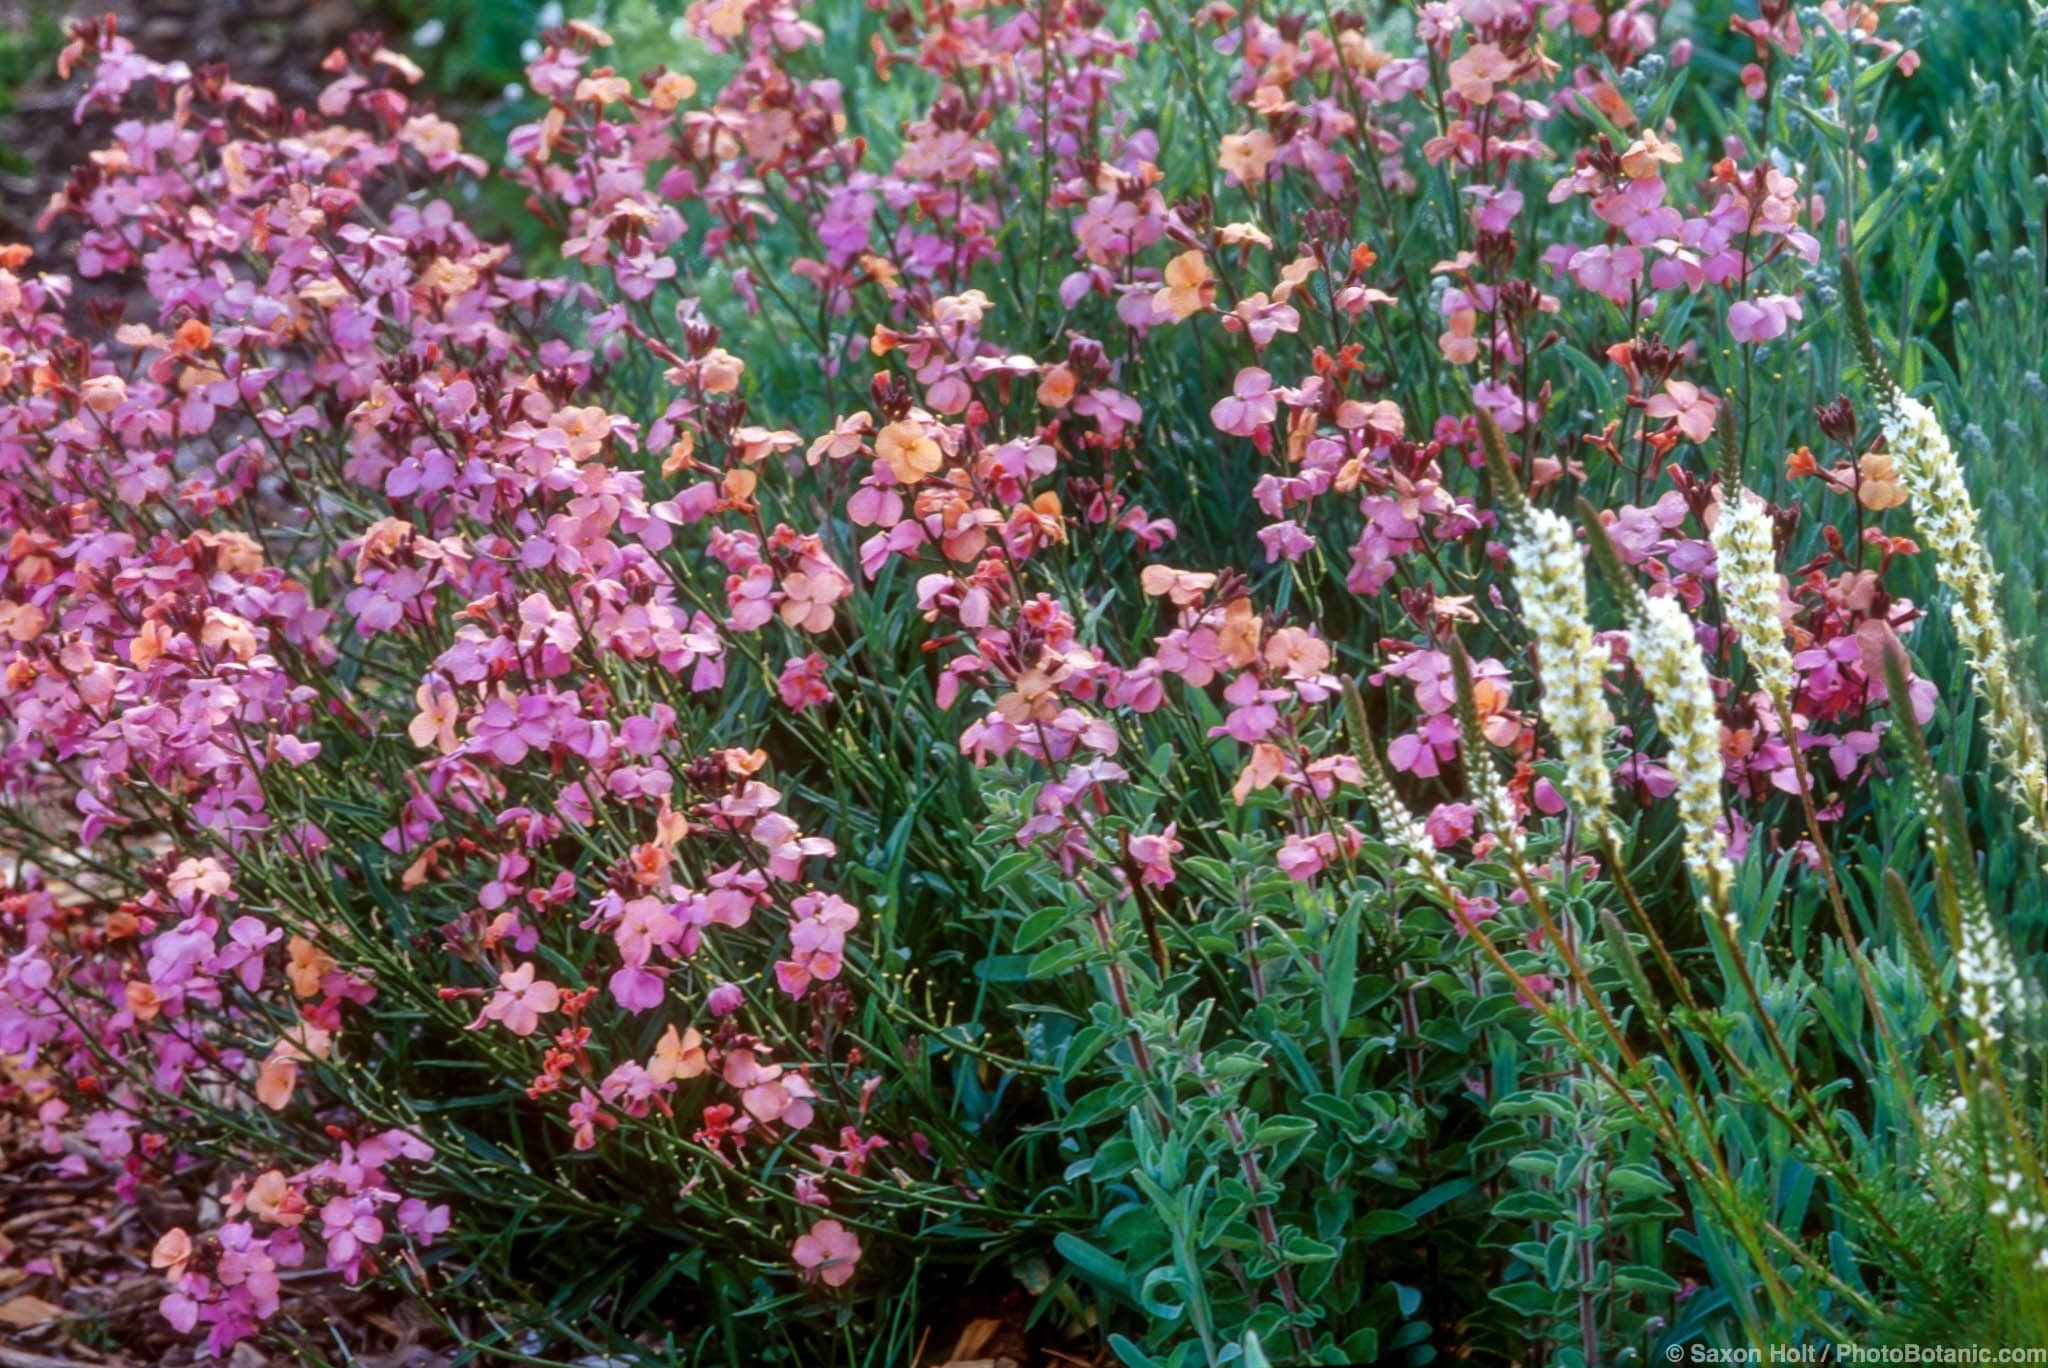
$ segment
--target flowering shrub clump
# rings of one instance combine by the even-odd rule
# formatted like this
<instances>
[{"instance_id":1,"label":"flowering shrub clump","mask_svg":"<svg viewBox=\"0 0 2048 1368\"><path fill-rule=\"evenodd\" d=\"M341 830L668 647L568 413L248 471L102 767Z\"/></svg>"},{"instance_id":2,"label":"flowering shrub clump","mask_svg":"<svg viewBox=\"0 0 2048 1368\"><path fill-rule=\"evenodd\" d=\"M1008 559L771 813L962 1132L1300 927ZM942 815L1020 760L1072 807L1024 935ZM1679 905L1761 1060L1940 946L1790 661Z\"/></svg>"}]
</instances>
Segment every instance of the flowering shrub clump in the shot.
<instances>
[{"instance_id":1,"label":"flowering shrub clump","mask_svg":"<svg viewBox=\"0 0 2048 1368\"><path fill-rule=\"evenodd\" d=\"M1997 757L2038 834L2041 755L1968 501L1934 412L1899 390L1864 337L1875 423L1837 393L1851 345L1832 308L1872 185L1853 153L1877 90L1916 67L1885 3L1765 4L1724 33L1754 125L1708 131L1683 82L1696 41L1657 0L1447 0L1402 10L949 3L828 18L782 0L700 0L686 11L688 63L627 72L591 23L550 30L527 69L531 112L493 166L416 97L417 65L368 37L333 52L316 107L137 52L109 21L79 25L63 60L110 139L47 207L80 233L72 267L0 253L0 702L14 884L0 910L0 1042L52 1166L213 1195L217 1220L160 1232L164 1317L216 1353L277 1327L281 1269L396 1280L433 1305L485 1300L518 1347L620 1347L705 1323L750 1360L906 1362L925 1284L1023 1285L1051 1336L1098 1337L1126 1364L1366 1362L1436 1351L1592 1364L1685 1341L1844 1334L1930 1295L1910 1207L1983 1154L1985 1211L2039 1210L2041 1173L2005 1038L2032 1010L1921 731L1969 687L1911 673L1929 579L1953 593ZM1988 1313L2040 1326L2039 1231L2004 1220L1981 1272ZM523 262L460 208L477 178L520 186L544 241ZM1929 832L1876 815L1903 756ZM1916 892L1885 855L1928 861Z\"/></svg>"}]
</instances>

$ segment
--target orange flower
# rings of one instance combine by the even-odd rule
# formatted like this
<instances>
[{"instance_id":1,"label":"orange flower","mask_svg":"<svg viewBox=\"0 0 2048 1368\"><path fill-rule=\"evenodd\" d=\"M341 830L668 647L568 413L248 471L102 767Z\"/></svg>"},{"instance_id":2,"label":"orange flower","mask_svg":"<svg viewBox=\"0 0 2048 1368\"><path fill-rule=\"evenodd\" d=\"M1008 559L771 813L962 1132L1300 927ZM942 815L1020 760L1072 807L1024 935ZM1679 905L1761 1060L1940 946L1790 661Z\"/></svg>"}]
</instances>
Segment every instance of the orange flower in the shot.
<instances>
[{"instance_id":1,"label":"orange flower","mask_svg":"<svg viewBox=\"0 0 2048 1368\"><path fill-rule=\"evenodd\" d=\"M700 1033L693 1026L679 1036L675 1025L670 1025L658 1041L648 1072L658 1084L694 1078L706 1073L708 1064Z\"/></svg>"},{"instance_id":2,"label":"orange flower","mask_svg":"<svg viewBox=\"0 0 2048 1368\"><path fill-rule=\"evenodd\" d=\"M1255 744L1251 758L1233 787L1233 797L1238 805L1242 805L1252 793L1269 787L1281 777L1285 769L1285 756L1278 746L1265 742Z\"/></svg>"},{"instance_id":3,"label":"orange flower","mask_svg":"<svg viewBox=\"0 0 2048 1368\"><path fill-rule=\"evenodd\" d=\"M401 877L401 890L413 891L439 875L439 863L442 852L450 845L446 839L437 839L423 848L415 860L406 868Z\"/></svg>"},{"instance_id":4,"label":"orange flower","mask_svg":"<svg viewBox=\"0 0 2048 1368\"><path fill-rule=\"evenodd\" d=\"M459 744L455 726L460 714L460 706L452 690L436 688L432 683L422 683L415 692L415 699L421 710L408 724L408 735L415 745L421 747L436 746L444 755L453 752Z\"/></svg>"},{"instance_id":5,"label":"orange flower","mask_svg":"<svg viewBox=\"0 0 2048 1368\"><path fill-rule=\"evenodd\" d=\"M1304 254L1282 268L1281 279L1275 286L1272 292L1274 302L1284 304L1319 269L1315 257Z\"/></svg>"},{"instance_id":6,"label":"orange flower","mask_svg":"<svg viewBox=\"0 0 2048 1368\"><path fill-rule=\"evenodd\" d=\"M333 1035L329 1032L303 1022L283 1034L259 1069L255 1090L259 1101L274 1112L288 1107L295 1090L302 1061L327 1058L332 1049Z\"/></svg>"},{"instance_id":7,"label":"orange flower","mask_svg":"<svg viewBox=\"0 0 2048 1368\"><path fill-rule=\"evenodd\" d=\"M794 449L802 441L797 434L785 429L770 430L758 425L747 425L736 430L731 436L730 445L733 452L741 461L750 464L759 463L780 452Z\"/></svg>"},{"instance_id":8,"label":"orange flower","mask_svg":"<svg viewBox=\"0 0 2048 1368\"><path fill-rule=\"evenodd\" d=\"M1222 168L1240 184L1249 185L1262 182L1279 149L1274 137L1264 130L1254 130L1250 133L1225 135L1221 140L1218 159Z\"/></svg>"},{"instance_id":9,"label":"orange flower","mask_svg":"<svg viewBox=\"0 0 2048 1368\"><path fill-rule=\"evenodd\" d=\"M885 294L893 298L902 292L899 282L900 270L888 259L872 253L863 253L860 262L868 280L880 286Z\"/></svg>"},{"instance_id":10,"label":"orange flower","mask_svg":"<svg viewBox=\"0 0 2048 1368\"><path fill-rule=\"evenodd\" d=\"M866 435L872 430L873 420L869 413L862 411L836 420L833 429L812 442L806 453L806 463L815 466L823 459L844 459L852 457L864 449Z\"/></svg>"},{"instance_id":11,"label":"orange flower","mask_svg":"<svg viewBox=\"0 0 2048 1368\"><path fill-rule=\"evenodd\" d=\"M201 630L201 643L207 647L217 649L224 646L240 661L247 661L255 655L258 647L253 627L245 619L217 608L206 609Z\"/></svg>"},{"instance_id":12,"label":"orange flower","mask_svg":"<svg viewBox=\"0 0 2048 1368\"><path fill-rule=\"evenodd\" d=\"M898 482L907 486L914 485L940 468L944 458L942 449L921 424L911 419L903 419L885 426L877 436L875 446L877 457L890 467Z\"/></svg>"},{"instance_id":13,"label":"orange flower","mask_svg":"<svg viewBox=\"0 0 2048 1368\"><path fill-rule=\"evenodd\" d=\"M1169 314L1177 320L1182 320L1212 308L1217 283L1201 251L1191 250L1174 257L1168 264L1164 273L1165 285L1153 295L1154 312Z\"/></svg>"},{"instance_id":14,"label":"orange flower","mask_svg":"<svg viewBox=\"0 0 2048 1368\"><path fill-rule=\"evenodd\" d=\"M0 632L16 642L28 641L40 635L49 622L48 614L35 605L0 601Z\"/></svg>"},{"instance_id":15,"label":"orange flower","mask_svg":"<svg viewBox=\"0 0 2048 1368\"><path fill-rule=\"evenodd\" d=\"M697 363L697 377L705 393L714 394L731 393L737 389L745 368L742 360L721 348L714 348Z\"/></svg>"},{"instance_id":16,"label":"orange flower","mask_svg":"<svg viewBox=\"0 0 2048 1368\"><path fill-rule=\"evenodd\" d=\"M197 896L222 897L229 892L232 882L227 870L216 860L210 857L184 859L172 870L167 879L167 887L174 897L184 900Z\"/></svg>"},{"instance_id":17,"label":"orange flower","mask_svg":"<svg viewBox=\"0 0 2048 1368\"><path fill-rule=\"evenodd\" d=\"M672 445L661 466L661 473L665 476L672 476L692 465L694 461L695 434L686 428Z\"/></svg>"},{"instance_id":18,"label":"orange flower","mask_svg":"<svg viewBox=\"0 0 2048 1368\"><path fill-rule=\"evenodd\" d=\"M1072 401L1077 385L1077 378L1071 367L1064 363L1059 363L1045 370L1036 391L1037 402L1046 408L1063 409Z\"/></svg>"},{"instance_id":19,"label":"orange flower","mask_svg":"<svg viewBox=\"0 0 2048 1368\"><path fill-rule=\"evenodd\" d=\"M628 866L636 883L643 888L653 888L666 882L672 859L672 851L658 842L638 843L629 851Z\"/></svg>"},{"instance_id":20,"label":"orange flower","mask_svg":"<svg viewBox=\"0 0 2048 1368\"><path fill-rule=\"evenodd\" d=\"M1890 453L1876 451L1863 454L1858 463L1857 497L1862 506L1871 511L1882 511L1902 505L1907 502L1907 494L1898 483L1893 459Z\"/></svg>"},{"instance_id":21,"label":"orange flower","mask_svg":"<svg viewBox=\"0 0 2048 1368\"><path fill-rule=\"evenodd\" d=\"M138 1021L147 1022L155 1020L161 1010L160 998L153 985L141 980L131 980L125 984L125 999L127 1007Z\"/></svg>"},{"instance_id":22,"label":"orange flower","mask_svg":"<svg viewBox=\"0 0 2048 1368\"><path fill-rule=\"evenodd\" d=\"M1223 623L1216 630L1219 651L1231 667L1241 669L1249 665L1258 656L1263 626L1262 619L1252 612L1251 600L1247 597L1238 597L1226 605Z\"/></svg>"},{"instance_id":23,"label":"orange flower","mask_svg":"<svg viewBox=\"0 0 2048 1368\"><path fill-rule=\"evenodd\" d=\"M1676 164L1682 161L1683 153L1676 143L1664 139L1653 129L1648 129L1622 154L1621 165L1624 173L1632 179L1647 179L1657 176L1659 164Z\"/></svg>"},{"instance_id":24,"label":"orange flower","mask_svg":"<svg viewBox=\"0 0 2048 1368\"><path fill-rule=\"evenodd\" d=\"M288 961L286 973L298 998L309 999L319 994L322 979L337 967L335 959L318 950L305 936L293 935L288 942Z\"/></svg>"},{"instance_id":25,"label":"orange flower","mask_svg":"<svg viewBox=\"0 0 2048 1368\"><path fill-rule=\"evenodd\" d=\"M1273 246L1272 238L1256 225L1248 222L1236 222L1222 226L1218 231L1218 243L1224 246L1235 246L1246 249L1254 245L1269 249Z\"/></svg>"},{"instance_id":26,"label":"orange flower","mask_svg":"<svg viewBox=\"0 0 2048 1368\"><path fill-rule=\"evenodd\" d=\"M182 1275L191 1257L193 1249L189 1235L181 1228L174 1227L163 1234L156 1243L151 1254L151 1267L164 1271L167 1277L174 1280Z\"/></svg>"},{"instance_id":27,"label":"orange flower","mask_svg":"<svg viewBox=\"0 0 2048 1368\"><path fill-rule=\"evenodd\" d=\"M1508 82L1515 72L1515 63L1509 60L1498 46L1491 43L1478 43L1454 61L1448 71L1452 90L1471 104L1483 105L1493 101L1496 85Z\"/></svg>"},{"instance_id":28,"label":"orange flower","mask_svg":"<svg viewBox=\"0 0 2048 1368\"><path fill-rule=\"evenodd\" d=\"M113 412L126 398L125 382L118 376L102 375L85 379L79 386L80 397L88 408L98 413L105 414Z\"/></svg>"},{"instance_id":29,"label":"orange flower","mask_svg":"<svg viewBox=\"0 0 2048 1368\"><path fill-rule=\"evenodd\" d=\"M244 1199L244 1208L270 1224L286 1227L298 1226L305 1219L306 1203L304 1196L291 1188L285 1176L280 1170L270 1169L260 1175L250 1187Z\"/></svg>"},{"instance_id":30,"label":"orange flower","mask_svg":"<svg viewBox=\"0 0 2048 1368\"><path fill-rule=\"evenodd\" d=\"M1033 723L1051 722L1060 715L1060 699L1055 678L1043 669L1034 667L1020 673L1014 681L1012 691L1002 696L996 703L996 712L1014 726L1023 727Z\"/></svg>"},{"instance_id":31,"label":"orange flower","mask_svg":"<svg viewBox=\"0 0 2048 1368\"><path fill-rule=\"evenodd\" d=\"M578 82L572 99L576 103L592 103L600 106L625 100L631 95L631 85L627 80L614 74L607 68L603 68Z\"/></svg>"},{"instance_id":32,"label":"orange flower","mask_svg":"<svg viewBox=\"0 0 2048 1368\"><path fill-rule=\"evenodd\" d=\"M1439 337L1439 347L1446 360L1454 364L1469 364L1478 357L1478 346L1476 338L1477 314L1472 308L1454 310L1447 320L1449 327Z\"/></svg>"},{"instance_id":33,"label":"orange flower","mask_svg":"<svg viewBox=\"0 0 2048 1368\"><path fill-rule=\"evenodd\" d=\"M1290 626L1275 631L1265 644L1264 657L1269 669L1296 680L1314 679L1327 669L1332 659L1332 654L1327 644L1303 628Z\"/></svg>"},{"instance_id":34,"label":"orange flower","mask_svg":"<svg viewBox=\"0 0 2048 1368\"><path fill-rule=\"evenodd\" d=\"M648 97L650 103L656 110L666 113L674 110L680 102L695 94L697 87L695 81L688 75L676 72L665 72L655 80Z\"/></svg>"},{"instance_id":35,"label":"orange flower","mask_svg":"<svg viewBox=\"0 0 2048 1368\"><path fill-rule=\"evenodd\" d=\"M263 1105L273 1111L282 1111L288 1106L295 1091L299 1069L298 1059L272 1054L260 1067L255 1086L256 1095Z\"/></svg>"},{"instance_id":36,"label":"orange flower","mask_svg":"<svg viewBox=\"0 0 2048 1368\"><path fill-rule=\"evenodd\" d=\"M1216 581L1215 573L1182 571L1164 565L1156 564L1145 567L1141 574L1141 585L1146 595L1155 597L1166 596L1178 607L1189 607L1199 602Z\"/></svg>"}]
</instances>

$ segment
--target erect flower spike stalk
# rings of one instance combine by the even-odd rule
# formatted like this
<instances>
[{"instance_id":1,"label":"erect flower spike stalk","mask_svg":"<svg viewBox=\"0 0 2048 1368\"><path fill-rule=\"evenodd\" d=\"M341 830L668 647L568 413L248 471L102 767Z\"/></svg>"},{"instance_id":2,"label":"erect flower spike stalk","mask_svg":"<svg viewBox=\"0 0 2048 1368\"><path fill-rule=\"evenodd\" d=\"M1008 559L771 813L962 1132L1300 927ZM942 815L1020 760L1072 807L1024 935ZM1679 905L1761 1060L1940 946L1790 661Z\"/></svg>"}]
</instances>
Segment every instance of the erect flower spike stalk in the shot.
<instances>
[{"instance_id":1,"label":"erect flower spike stalk","mask_svg":"<svg viewBox=\"0 0 2048 1368\"><path fill-rule=\"evenodd\" d=\"M1780 713L1779 721L1788 744L1798 744L1789 707L1795 675L1781 610L1783 599L1775 557L1772 520L1765 500L1737 483L1723 484L1720 514L1711 533L1724 611L1758 676L1758 683Z\"/></svg>"},{"instance_id":2,"label":"erect flower spike stalk","mask_svg":"<svg viewBox=\"0 0 2048 1368\"><path fill-rule=\"evenodd\" d=\"M1609 657L1590 626L1585 564L1569 521L1549 510L1530 509L1522 533L1511 542L1509 552L1516 576L1516 588L1536 646L1544 698L1544 713L1564 764L1563 787L1581 825L1596 836L1605 827L1612 802L1612 781L1604 752L1614 721L1604 693Z\"/></svg>"},{"instance_id":3,"label":"erect flower spike stalk","mask_svg":"<svg viewBox=\"0 0 2048 1368\"><path fill-rule=\"evenodd\" d=\"M1733 876L1719 822L1723 812L1720 726L1711 682L1692 620L1674 598L1647 598L1644 613L1631 630L1632 651L1639 674L1651 696L1659 726L1668 744L1670 768L1674 770L1686 861L1707 903L1733 925L1728 902Z\"/></svg>"},{"instance_id":4,"label":"erect flower spike stalk","mask_svg":"<svg viewBox=\"0 0 2048 1368\"><path fill-rule=\"evenodd\" d=\"M2048 735L2044 735L2036 700L2021 679L2015 648L1999 605L2000 576L1982 542L1976 508L1954 448L1932 408L1902 390L1883 363L1869 325L1853 260L1843 259L1844 296L1850 329L1878 398L1880 427L1942 583L1951 596L1949 618L1971 670L1989 750L2003 777L2003 787L2018 808L2021 829L2040 847L2048 850Z\"/></svg>"}]
</instances>

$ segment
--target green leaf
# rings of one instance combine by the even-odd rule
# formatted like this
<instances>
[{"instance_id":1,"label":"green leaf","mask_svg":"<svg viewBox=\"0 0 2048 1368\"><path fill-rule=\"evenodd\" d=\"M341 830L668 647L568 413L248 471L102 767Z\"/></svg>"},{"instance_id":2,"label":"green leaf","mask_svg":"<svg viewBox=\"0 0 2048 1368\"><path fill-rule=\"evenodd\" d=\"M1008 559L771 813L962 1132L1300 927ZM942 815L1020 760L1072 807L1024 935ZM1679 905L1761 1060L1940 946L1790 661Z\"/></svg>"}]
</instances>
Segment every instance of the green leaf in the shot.
<instances>
[{"instance_id":1,"label":"green leaf","mask_svg":"<svg viewBox=\"0 0 2048 1368\"><path fill-rule=\"evenodd\" d=\"M1389 1210L1379 1210L1368 1213L1359 1220L1353 1228L1352 1235L1361 1241L1368 1242L1402 1233L1415 1228L1417 1222L1413 1217L1401 1211Z\"/></svg>"},{"instance_id":2,"label":"green leaf","mask_svg":"<svg viewBox=\"0 0 2048 1368\"><path fill-rule=\"evenodd\" d=\"M1027 951L1065 924L1071 914L1066 907L1055 905L1040 909L1026 916L1013 936L1012 947L1019 952Z\"/></svg>"},{"instance_id":3,"label":"green leaf","mask_svg":"<svg viewBox=\"0 0 2048 1368\"><path fill-rule=\"evenodd\" d=\"M1467 1176L1443 1182L1404 1204L1399 1210L1401 1214L1417 1220L1447 1203L1475 1190L1479 1184Z\"/></svg>"},{"instance_id":4,"label":"green leaf","mask_svg":"<svg viewBox=\"0 0 2048 1368\"><path fill-rule=\"evenodd\" d=\"M1252 1141L1254 1145L1262 1147L1276 1147L1288 1141L1315 1133L1318 1128L1314 1122L1305 1118L1286 1116L1268 1118L1260 1123Z\"/></svg>"},{"instance_id":5,"label":"green leaf","mask_svg":"<svg viewBox=\"0 0 2048 1368\"><path fill-rule=\"evenodd\" d=\"M1660 1269L1647 1265L1626 1265L1615 1269L1613 1276L1614 1285L1625 1290L1661 1294L1674 1294L1680 1290L1680 1283Z\"/></svg>"},{"instance_id":6,"label":"green leaf","mask_svg":"<svg viewBox=\"0 0 2048 1368\"><path fill-rule=\"evenodd\" d=\"M1157 1361L1122 1334L1112 1334L1107 1342L1125 1368L1157 1368Z\"/></svg>"},{"instance_id":7,"label":"green leaf","mask_svg":"<svg viewBox=\"0 0 2048 1368\"><path fill-rule=\"evenodd\" d=\"M1066 1231L1054 1236L1054 1247L1063 1258L1088 1280L1126 1300L1130 1299L1129 1277L1122 1262L1077 1236Z\"/></svg>"},{"instance_id":8,"label":"green leaf","mask_svg":"<svg viewBox=\"0 0 2048 1368\"><path fill-rule=\"evenodd\" d=\"M1164 1321L1171 1322L1178 1321L1186 1309L1183 1303L1164 1301L1160 1295L1161 1289L1181 1290L1181 1275L1173 1267L1162 1267L1154 1270L1145 1277L1139 1289L1139 1304L1147 1314Z\"/></svg>"},{"instance_id":9,"label":"green leaf","mask_svg":"<svg viewBox=\"0 0 2048 1368\"><path fill-rule=\"evenodd\" d=\"M1077 944L1060 944L1050 946L1031 959L1025 978L1031 980L1050 978L1062 973L1086 961L1089 955L1087 948Z\"/></svg>"},{"instance_id":10,"label":"green leaf","mask_svg":"<svg viewBox=\"0 0 2048 1368\"><path fill-rule=\"evenodd\" d=\"M1297 1230L1288 1230L1282 1241L1281 1250L1287 1261L1299 1263L1311 1263L1335 1260L1341 1254L1338 1247L1311 1238Z\"/></svg>"},{"instance_id":11,"label":"green leaf","mask_svg":"<svg viewBox=\"0 0 2048 1368\"><path fill-rule=\"evenodd\" d=\"M1671 1192L1671 1185L1662 1175L1642 1165L1619 1165L1609 1171L1606 1177L1607 1187L1624 1197L1653 1194L1662 1195Z\"/></svg>"}]
</instances>

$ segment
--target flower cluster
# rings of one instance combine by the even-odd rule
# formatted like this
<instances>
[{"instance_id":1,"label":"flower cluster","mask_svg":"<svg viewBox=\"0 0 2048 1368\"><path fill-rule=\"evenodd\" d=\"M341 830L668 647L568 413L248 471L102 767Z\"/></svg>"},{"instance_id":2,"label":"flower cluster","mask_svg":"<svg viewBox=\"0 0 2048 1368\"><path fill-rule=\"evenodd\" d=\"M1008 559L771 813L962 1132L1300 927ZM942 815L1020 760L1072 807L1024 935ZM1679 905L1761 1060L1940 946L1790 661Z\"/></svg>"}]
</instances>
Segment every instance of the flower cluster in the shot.
<instances>
[{"instance_id":1,"label":"flower cluster","mask_svg":"<svg viewBox=\"0 0 2048 1368\"><path fill-rule=\"evenodd\" d=\"M1598 835L1614 799L1606 747L1615 722L1603 691L1612 653L1597 641L1589 616L1585 565L1570 523L1556 512L1538 508L1528 513L1526 529L1514 536L1510 548L1518 596L1536 649L1548 720L1562 760L1564 793L1580 821Z\"/></svg>"},{"instance_id":2,"label":"flower cluster","mask_svg":"<svg viewBox=\"0 0 2048 1368\"><path fill-rule=\"evenodd\" d=\"M1783 625L1783 596L1775 560L1773 525L1764 501L1744 488L1736 490L1732 502L1724 504L1713 531L1718 576L1731 622L1766 694L1774 702L1791 697L1794 668Z\"/></svg>"},{"instance_id":3,"label":"flower cluster","mask_svg":"<svg viewBox=\"0 0 2048 1368\"><path fill-rule=\"evenodd\" d=\"M196 1240L181 1227L172 1227L157 1241L150 1261L174 1288L162 1301L163 1316L179 1331L189 1332L204 1324L208 1349L217 1354L249 1335L280 1308L281 1271L306 1263L308 1236L323 1248L327 1266L356 1281L373 1269L389 1224L424 1248L450 1226L450 1207L401 1196L390 1184L408 1166L433 1161L433 1147L404 1132L392 1131L341 1145L338 1156L292 1176L274 1168L232 1187L225 1204L226 1223Z\"/></svg>"},{"instance_id":4,"label":"flower cluster","mask_svg":"<svg viewBox=\"0 0 2048 1368\"><path fill-rule=\"evenodd\" d=\"M1634 662L1654 702L1658 724L1669 746L1688 866L1699 885L1703 900L1726 918L1731 871L1720 825L1723 813L1721 743L1713 689L1701 654L1694 622L1674 599L1660 596L1646 599L1630 637Z\"/></svg>"}]
</instances>

